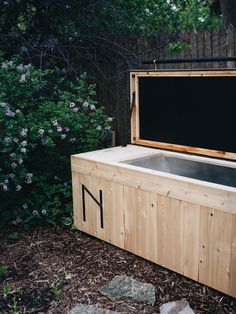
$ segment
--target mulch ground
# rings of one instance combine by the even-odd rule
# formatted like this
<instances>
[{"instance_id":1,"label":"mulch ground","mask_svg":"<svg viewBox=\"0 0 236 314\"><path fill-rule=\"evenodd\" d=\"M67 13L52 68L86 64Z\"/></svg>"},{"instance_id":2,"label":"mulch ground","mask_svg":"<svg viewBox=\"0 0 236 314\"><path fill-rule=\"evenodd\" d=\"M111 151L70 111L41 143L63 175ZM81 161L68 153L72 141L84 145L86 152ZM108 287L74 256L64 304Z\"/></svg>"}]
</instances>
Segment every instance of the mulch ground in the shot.
<instances>
[{"instance_id":1,"label":"mulch ground","mask_svg":"<svg viewBox=\"0 0 236 314\"><path fill-rule=\"evenodd\" d=\"M188 300L195 313L236 313L236 299L232 298L184 277L122 250L77 231L71 231L65 228L58 228L44 227L21 232L19 240L13 241L6 238L0 241L0 265L7 266L6 274L0 274L0 313L54 313L58 314L65 313L78 303L92 304L101 307L105 307L123 313L159 313L159 306L163 303L183 298ZM132 275L135 279L153 284L156 289L156 302L154 306L135 302L129 300L112 302L99 294L98 289L116 275Z\"/></svg>"}]
</instances>

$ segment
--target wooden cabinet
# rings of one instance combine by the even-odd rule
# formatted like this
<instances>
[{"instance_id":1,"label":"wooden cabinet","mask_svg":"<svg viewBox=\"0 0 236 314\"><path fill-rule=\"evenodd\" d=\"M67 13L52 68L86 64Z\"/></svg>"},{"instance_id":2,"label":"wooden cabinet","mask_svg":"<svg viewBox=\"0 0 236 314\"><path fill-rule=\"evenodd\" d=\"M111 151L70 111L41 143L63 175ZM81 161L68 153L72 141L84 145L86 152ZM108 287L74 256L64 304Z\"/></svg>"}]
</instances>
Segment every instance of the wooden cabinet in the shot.
<instances>
[{"instance_id":1,"label":"wooden cabinet","mask_svg":"<svg viewBox=\"0 0 236 314\"><path fill-rule=\"evenodd\" d=\"M126 159L135 155L153 153L153 149L130 146L126 148L115 148L107 150L72 156L74 218L76 227L80 230L151 261L230 295L236 297L236 189L191 179L173 176L131 166L120 163L123 155Z\"/></svg>"}]
</instances>

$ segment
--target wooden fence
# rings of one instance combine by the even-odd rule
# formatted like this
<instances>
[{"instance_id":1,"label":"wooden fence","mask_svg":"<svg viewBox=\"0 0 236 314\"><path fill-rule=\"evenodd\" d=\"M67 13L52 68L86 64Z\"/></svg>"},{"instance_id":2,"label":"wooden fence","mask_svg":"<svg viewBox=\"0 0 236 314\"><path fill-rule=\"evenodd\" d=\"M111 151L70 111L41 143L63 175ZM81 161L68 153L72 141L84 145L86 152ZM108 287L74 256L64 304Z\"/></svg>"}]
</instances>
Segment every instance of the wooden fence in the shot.
<instances>
[{"instance_id":1,"label":"wooden fence","mask_svg":"<svg viewBox=\"0 0 236 314\"><path fill-rule=\"evenodd\" d=\"M231 56L236 55L236 29L230 28L211 31L178 34L174 41L184 43L186 48L179 53L171 52L168 46L170 35L160 35L150 38L117 38L111 40L111 51L107 52L107 48L102 51L96 51L96 63L98 67L91 66L90 73L93 73L94 79L97 83L98 101L106 107L110 115L115 118L114 125L117 136L117 144L121 144L129 139L130 129L129 76L129 71L137 69L154 69L152 65L147 66L142 64L143 60L182 58L208 57ZM235 62L220 62L165 64L159 66L160 69L193 69L202 68L206 69L219 68L235 68ZM103 62L105 54L107 57L107 62ZM104 57L99 59L99 54Z\"/></svg>"}]
</instances>

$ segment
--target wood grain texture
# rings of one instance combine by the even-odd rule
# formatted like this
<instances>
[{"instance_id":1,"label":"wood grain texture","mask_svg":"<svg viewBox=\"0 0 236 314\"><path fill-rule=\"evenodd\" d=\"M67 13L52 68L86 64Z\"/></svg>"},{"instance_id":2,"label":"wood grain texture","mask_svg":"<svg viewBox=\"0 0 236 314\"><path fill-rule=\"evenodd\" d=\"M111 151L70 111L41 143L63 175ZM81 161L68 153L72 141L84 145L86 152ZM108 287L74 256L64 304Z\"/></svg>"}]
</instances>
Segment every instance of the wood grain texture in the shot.
<instances>
[{"instance_id":1,"label":"wood grain texture","mask_svg":"<svg viewBox=\"0 0 236 314\"><path fill-rule=\"evenodd\" d=\"M83 175L77 173L73 173L73 195L74 217L74 224L78 229L115 245L121 248L124 248L124 208L123 203L124 199L123 190L123 185L118 184L97 178ZM103 206L104 228L101 227L101 216L99 207L89 195L88 193L85 193L86 221L83 221L82 191L82 190L82 183L92 194L99 202L99 191L101 190L103 194Z\"/></svg>"},{"instance_id":2,"label":"wood grain texture","mask_svg":"<svg viewBox=\"0 0 236 314\"><path fill-rule=\"evenodd\" d=\"M138 255L148 259L154 262L158 261L157 260L157 217L157 212L156 207L157 203L155 194L146 192L141 190L128 187L124 187L125 203L125 249L126 249Z\"/></svg>"},{"instance_id":3,"label":"wood grain texture","mask_svg":"<svg viewBox=\"0 0 236 314\"><path fill-rule=\"evenodd\" d=\"M236 296L236 215L232 215L232 229L231 246L231 250L230 269L229 284L228 293L231 295Z\"/></svg>"},{"instance_id":4,"label":"wood grain texture","mask_svg":"<svg viewBox=\"0 0 236 314\"><path fill-rule=\"evenodd\" d=\"M207 76L205 77L224 76L236 76L236 70L234 69L224 69L206 70L202 69L194 70L181 70L171 69L169 70L159 70L145 71L147 70L139 71L131 71L130 74L135 76L137 77L141 76L142 77L153 77L151 76L158 77L168 76L173 77L179 76L182 77L202 77Z\"/></svg>"},{"instance_id":5,"label":"wood grain texture","mask_svg":"<svg viewBox=\"0 0 236 314\"><path fill-rule=\"evenodd\" d=\"M157 193L164 196L168 196L176 199L194 203L202 206L219 209L227 212L236 213L236 189L230 187L217 185L212 183L179 176L175 176L170 174L148 169L124 164L117 162L113 162L112 158L106 158L105 161L97 161L90 159L81 158L77 156L72 158L72 170L82 174L100 178L128 186L141 189L153 193ZM227 165L228 163L231 167L232 162L223 161L219 164ZM216 160L216 164L220 163ZM128 153L125 157L128 158ZM178 157L177 153L174 154Z\"/></svg>"},{"instance_id":6,"label":"wood grain texture","mask_svg":"<svg viewBox=\"0 0 236 314\"><path fill-rule=\"evenodd\" d=\"M214 247L214 241L213 243L214 237L214 218L215 210L210 208L205 207L201 207L200 211L200 215L199 248L199 281L207 285L212 285L213 279L213 267Z\"/></svg>"},{"instance_id":7,"label":"wood grain texture","mask_svg":"<svg viewBox=\"0 0 236 314\"><path fill-rule=\"evenodd\" d=\"M182 202L181 205L183 212L183 219L182 223L183 233L183 252L184 250L183 257L184 261L183 262L183 273L184 275L198 281L199 249L199 231L200 209L200 205L184 202Z\"/></svg>"},{"instance_id":8,"label":"wood grain texture","mask_svg":"<svg viewBox=\"0 0 236 314\"><path fill-rule=\"evenodd\" d=\"M118 184L106 181L103 181L104 203L104 222L106 223L104 226L106 236L105 240L121 248L124 248L124 194L123 196L124 190L123 185Z\"/></svg>"},{"instance_id":9,"label":"wood grain texture","mask_svg":"<svg viewBox=\"0 0 236 314\"><path fill-rule=\"evenodd\" d=\"M213 264L213 280L212 285L215 289L223 291L228 291L230 271L231 250L232 224L232 215L230 214L224 213L220 211L215 211L214 218L214 241Z\"/></svg>"},{"instance_id":10,"label":"wood grain texture","mask_svg":"<svg viewBox=\"0 0 236 314\"><path fill-rule=\"evenodd\" d=\"M170 177L166 177L154 172L147 173L145 169L141 171L113 163L109 163L109 159L105 153L105 160L97 162L90 157L86 159L84 153L81 159L78 155L72 159L72 173L74 216L75 225L80 230L163 266L232 296L236 298L236 208L235 197L236 192L234 188L217 188L210 185L199 184L195 186L191 181L177 180ZM98 200L100 189L103 195L104 228L101 228L100 212L98 206L87 192L85 196L86 210L86 222L83 221L82 202L82 183ZM113 150L112 159L116 155ZM128 150L125 158L129 158Z\"/></svg>"},{"instance_id":11,"label":"wood grain texture","mask_svg":"<svg viewBox=\"0 0 236 314\"><path fill-rule=\"evenodd\" d=\"M214 157L236 160L236 154L234 153L221 151L206 149L196 147L166 143L146 140L137 138L132 142L138 145L141 145L149 147L153 147L166 149L183 152L187 153L191 153L209 156Z\"/></svg>"},{"instance_id":12,"label":"wood grain texture","mask_svg":"<svg viewBox=\"0 0 236 314\"><path fill-rule=\"evenodd\" d=\"M183 274L183 231L181 226L183 217L182 212L180 201L166 197L158 195L157 217L157 245L158 249L157 256L157 262L161 265L180 273Z\"/></svg>"}]
</instances>

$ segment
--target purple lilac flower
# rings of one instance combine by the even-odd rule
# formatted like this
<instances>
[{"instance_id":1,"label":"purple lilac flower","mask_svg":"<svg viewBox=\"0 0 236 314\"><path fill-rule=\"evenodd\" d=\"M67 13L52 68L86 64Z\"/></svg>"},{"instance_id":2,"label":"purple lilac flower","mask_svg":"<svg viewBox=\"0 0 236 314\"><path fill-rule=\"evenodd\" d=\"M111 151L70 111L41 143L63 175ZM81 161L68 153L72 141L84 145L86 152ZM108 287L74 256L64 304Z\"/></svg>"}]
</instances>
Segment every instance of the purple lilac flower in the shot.
<instances>
[{"instance_id":1,"label":"purple lilac flower","mask_svg":"<svg viewBox=\"0 0 236 314\"><path fill-rule=\"evenodd\" d=\"M71 108L73 108L77 105L73 102L70 102L69 107Z\"/></svg>"},{"instance_id":2,"label":"purple lilac flower","mask_svg":"<svg viewBox=\"0 0 236 314\"><path fill-rule=\"evenodd\" d=\"M69 142L74 143L76 140L76 138L71 138L70 137Z\"/></svg>"},{"instance_id":3,"label":"purple lilac flower","mask_svg":"<svg viewBox=\"0 0 236 314\"><path fill-rule=\"evenodd\" d=\"M23 137L26 137L27 135L28 129L27 128L23 128L21 132L20 131L20 135Z\"/></svg>"},{"instance_id":4,"label":"purple lilac flower","mask_svg":"<svg viewBox=\"0 0 236 314\"><path fill-rule=\"evenodd\" d=\"M21 82L21 83L26 81L26 74L22 74L20 79L19 82Z\"/></svg>"},{"instance_id":5,"label":"purple lilac flower","mask_svg":"<svg viewBox=\"0 0 236 314\"><path fill-rule=\"evenodd\" d=\"M26 181L25 179L26 184L31 184L32 182L33 173L27 173L26 176Z\"/></svg>"},{"instance_id":6,"label":"purple lilac flower","mask_svg":"<svg viewBox=\"0 0 236 314\"><path fill-rule=\"evenodd\" d=\"M26 145L27 147L27 141L26 140L21 142L21 146L25 147Z\"/></svg>"},{"instance_id":7,"label":"purple lilac flower","mask_svg":"<svg viewBox=\"0 0 236 314\"><path fill-rule=\"evenodd\" d=\"M0 102L0 106L3 108L9 108L8 104L4 102Z\"/></svg>"},{"instance_id":8,"label":"purple lilac flower","mask_svg":"<svg viewBox=\"0 0 236 314\"><path fill-rule=\"evenodd\" d=\"M12 142L12 138L10 137L5 137L4 140L5 143L8 144Z\"/></svg>"},{"instance_id":9,"label":"purple lilac flower","mask_svg":"<svg viewBox=\"0 0 236 314\"><path fill-rule=\"evenodd\" d=\"M8 69L8 65L7 62L3 62L2 65L2 69Z\"/></svg>"},{"instance_id":10,"label":"purple lilac flower","mask_svg":"<svg viewBox=\"0 0 236 314\"><path fill-rule=\"evenodd\" d=\"M24 69L24 68L23 64L18 65L16 68L18 71L23 71Z\"/></svg>"},{"instance_id":11,"label":"purple lilac flower","mask_svg":"<svg viewBox=\"0 0 236 314\"><path fill-rule=\"evenodd\" d=\"M15 113L9 110L7 110L5 114L6 116L11 117L15 117Z\"/></svg>"},{"instance_id":12,"label":"purple lilac flower","mask_svg":"<svg viewBox=\"0 0 236 314\"><path fill-rule=\"evenodd\" d=\"M17 216L16 220L15 220L17 224L20 224L22 221L22 219L18 217Z\"/></svg>"},{"instance_id":13,"label":"purple lilac flower","mask_svg":"<svg viewBox=\"0 0 236 314\"><path fill-rule=\"evenodd\" d=\"M84 108L88 108L89 104L88 102L84 102L83 105Z\"/></svg>"},{"instance_id":14,"label":"purple lilac flower","mask_svg":"<svg viewBox=\"0 0 236 314\"><path fill-rule=\"evenodd\" d=\"M3 184L2 187L3 191L6 192L8 191L8 186L5 184Z\"/></svg>"},{"instance_id":15,"label":"purple lilac flower","mask_svg":"<svg viewBox=\"0 0 236 314\"><path fill-rule=\"evenodd\" d=\"M16 191L19 191L23 188L19 185L16 186Z\"/></svg>"},{"instance_id":16,"label":"purple lilac flower","mask_svg":"<svg viewBox=\"0 0 236 314\"><path fill-rule=\"evenodd\" d=\"M44 129L39 129L39 131L38 131L41 137L42 135L43 137L44 131L45 133Z\"/></svg>"},{"instance_id":17,"label":"purple lilac flower","mask_svg":"<svg viewBox=\"0 0 236 314\"><path fill-rule=\"evenodd\" d=\"M6 191L4 192L8 191L8 186L5 184L3 184L2 187L3 191Z\"/></svg>"},{"instance_id":18,"label":"purple lilac flower","mask_svg":"<svg viewBox=\"0 0 236 314\"><path fill-rule=\"evenodd\" d=\"M31 63L30 63L26 65L25 64L24 68L27 69L31 67Z\"/></svg>"},{"instance_id":19,"label":"purple lilac flower","mask_svg":"<svg viewBox=\"0 0 236 314\"><path fill-rule=\"evenodd\" d=\"M18 217L16 219L12 221L12 222L13 225L17 225L21 223L22 221L22 219Z\"/></svg>"}]
</instances>

